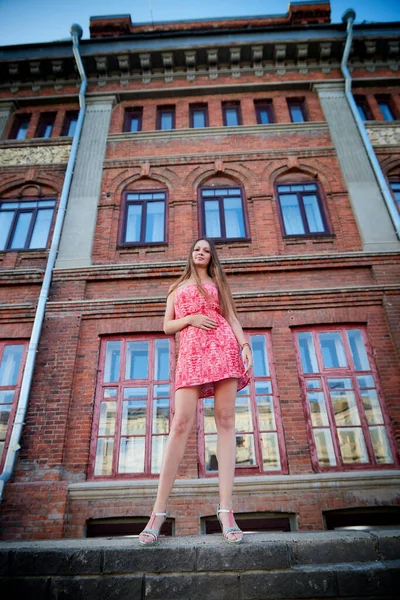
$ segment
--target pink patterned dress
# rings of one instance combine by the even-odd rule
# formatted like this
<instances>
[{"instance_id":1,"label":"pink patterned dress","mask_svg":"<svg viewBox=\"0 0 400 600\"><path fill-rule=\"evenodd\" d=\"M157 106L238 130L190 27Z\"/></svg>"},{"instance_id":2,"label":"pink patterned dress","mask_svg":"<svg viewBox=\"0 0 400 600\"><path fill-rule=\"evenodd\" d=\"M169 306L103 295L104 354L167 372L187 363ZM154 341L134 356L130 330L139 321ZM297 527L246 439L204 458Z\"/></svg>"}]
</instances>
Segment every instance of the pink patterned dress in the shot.
<instances>
[{"instance_id":1,"label":"pink patterned dress","mask_svg":"<svg viewBox=\"0 0 400 600\"><path fill-rule=\"evenodd\" d=\"M229 378L238 378L238 391L248 385L249 377L244 373L245 369L238 342L230 325L220 313L217 287L210 282L202 285L210 295L212 300L202 295L195 284L187 284L176 289L174 300L175 318L179 319L191 314L203 314L217 321L217 328L209 331L192 326L185 327L180 334L180 347L175 376L175 389L200 385L200 398L210 397L214 396L214 382Z\"/></svg>"}]
</instances>

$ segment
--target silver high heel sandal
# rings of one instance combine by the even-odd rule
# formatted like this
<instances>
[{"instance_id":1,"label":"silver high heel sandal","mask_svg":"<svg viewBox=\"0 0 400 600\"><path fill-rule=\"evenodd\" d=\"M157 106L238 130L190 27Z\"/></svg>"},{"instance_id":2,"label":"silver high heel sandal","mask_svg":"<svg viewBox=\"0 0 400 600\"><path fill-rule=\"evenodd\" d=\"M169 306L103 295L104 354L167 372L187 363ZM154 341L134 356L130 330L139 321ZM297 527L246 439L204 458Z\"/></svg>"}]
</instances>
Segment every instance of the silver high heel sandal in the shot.
<instances>
[{"instance_id":1,"label":"silver high heel sandal","mask_svg":"<svg viewBox=\"0 0 400 600\"><path fill-rule=\"evenodd\" d=\"M153 546L157 544L162 524L161 525L158 531L152 528L155 518L160 516L164 516L164 522L167 517L167 512L161 513L152 512L151 517L149 523L149 527L145 529L140 533L139 538L139 542L141 546ZM140 540L140 536L144 534L152 537L153 539L149 541L144 541Z\"/></svg>"},{"instance_id":2,"label":"silver high heel sandal","mask_svg":"<svg viewBox=\"0 0 400 600\"><path fill-rule=\"evenodd\" d=\"M238 527L233 525L234 521L233 516L233 510L224 509L220 509L218 504L216 516L221 526L224 539L229 543L238 545L238 544L242 543L243 539L243 533ZM229 513L229 527L224 529L222 522L219 516L220 513ZM236 539L230 539L227 535L232 534L238 535L241 534L241 536Z\"/></svg>"}]
</instances>

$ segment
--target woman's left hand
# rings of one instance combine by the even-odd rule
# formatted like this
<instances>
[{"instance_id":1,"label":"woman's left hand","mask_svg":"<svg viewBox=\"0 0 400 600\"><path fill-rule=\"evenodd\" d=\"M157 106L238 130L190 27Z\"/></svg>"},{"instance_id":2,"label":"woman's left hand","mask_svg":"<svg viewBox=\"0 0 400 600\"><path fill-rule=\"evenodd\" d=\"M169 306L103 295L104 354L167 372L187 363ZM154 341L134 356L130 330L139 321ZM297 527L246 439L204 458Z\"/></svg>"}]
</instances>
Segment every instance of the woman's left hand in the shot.
<instances>
[{"instance_id":1,"label":"woman's left hand","mask_svg":"<svg viewBox=\"0 0 400 600\"><path fill-rule=\"evenodd\" d=\"M246 375L253 366L253 359L251 349L247 345L243 347L242 353L242 357L246 368L245 369L245 373Z\"/></svg>"}]
</instances>

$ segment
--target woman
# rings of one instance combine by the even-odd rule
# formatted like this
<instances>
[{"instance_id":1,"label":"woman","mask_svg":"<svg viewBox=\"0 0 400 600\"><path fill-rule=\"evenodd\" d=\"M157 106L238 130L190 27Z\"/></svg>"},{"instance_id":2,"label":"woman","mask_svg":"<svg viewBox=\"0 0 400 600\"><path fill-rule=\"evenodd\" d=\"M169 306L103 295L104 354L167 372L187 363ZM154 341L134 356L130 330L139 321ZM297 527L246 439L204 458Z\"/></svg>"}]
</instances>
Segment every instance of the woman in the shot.
<instances>
[{"instance_id":1,"label":"woman","mask_svg":"<svg viewBox=\"0 0 400 600\"><path fill-rule=\"evenodd\" d=\"M175 412L164 453L157 496L152 514L145 530L139 535L140 545L153 545L157 543L159 531L166 517L166 505L184 453L187 440L196 415L196 409L199 398L214 396L214 413L218 436L217 447L220 503L217 512L226 542L237 544L242 541L243 535L234 520L232 508L232 494L235 464L236 445L235 432L235 400L237 391L246 386L249 380L248 372L252 365L252 354L237 317L231 293L213 243L202 237L192 244L186 267L183 274L169 290L164 321L164 332L171 335L181 331L180 348L175 377Z\"/></svg>"}]
</instances>

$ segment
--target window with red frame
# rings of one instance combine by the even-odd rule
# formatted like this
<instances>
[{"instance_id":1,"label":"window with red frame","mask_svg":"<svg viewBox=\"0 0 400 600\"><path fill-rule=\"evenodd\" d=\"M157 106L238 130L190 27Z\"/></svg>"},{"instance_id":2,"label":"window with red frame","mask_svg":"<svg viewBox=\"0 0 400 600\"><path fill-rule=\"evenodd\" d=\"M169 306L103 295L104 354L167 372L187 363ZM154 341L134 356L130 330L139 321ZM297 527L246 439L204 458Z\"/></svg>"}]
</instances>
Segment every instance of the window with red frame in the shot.
<instances>
[{"instance_id":1,"label":"window with red frame","mask_svg":"<svg viewBox=\"0 0 400 600\"><path fill-rule=\"evenodd\" d=\"M20 389L22 377L22 369L25 359L26 343L15 341L2 341L0 344L0 466L3 465L11 433L12 425L17 405Z\"/></svg>"},{"instance_id":2,"label":"window with red frame","mask_svg":"<svg viewBox=\"0 0 400 600\"><path fill-rule=\"evenodd\" d=\"M376 373L368 343L365 330L361 328L321 328L297 331L295 335L299 359L299 368L302 384L312 458L316 470L374 466L394 464L394 454L387 430L388 424L383 405Z\"/></svg>"},{"instance_id":3,"label":"window with red frame","mask_svg":"<svg viewBox=\"0 0 400 600\"><path fill-rule=\"evenodd\" d=\"M237 393L236 402L236 464L237 474L253 474L271 472L287 472L287 466L282 425L275 373L273 368L271 338L269 333L252 333L249 337L254 359L254 374L248 386ZM213 475L218 470L217 451L217 433L214 417L214 398L205 398L199 405L198 421L199 425L199 462L202 476Z\"/></svg>"},{"instance_id":4,"label":"window with red frame","mask_svg":"<svg viewBox=\"0 0 400 600\"><path fill-rule=\"evenodd\" d=\"M173 342L170 338L159 336L134 336L110 339L102 341L96 396L91 453L90 477L103 477L146 476L157 475L160 471L163 450L169 431L172 386L171 373Z\"/></svg>"},{"instance_id":5,"label":"window with red frame","mask_svg":"<svg viewBox=\"0 0 400 600\"><path fill-rule=\"evenodd\" d=\"M311 182L287 183L277 184L277 190L282 223L285 236L312 236L330 233L327 219L323 207L321 195L318 184Z\"/></svg>"}]
</instances>

